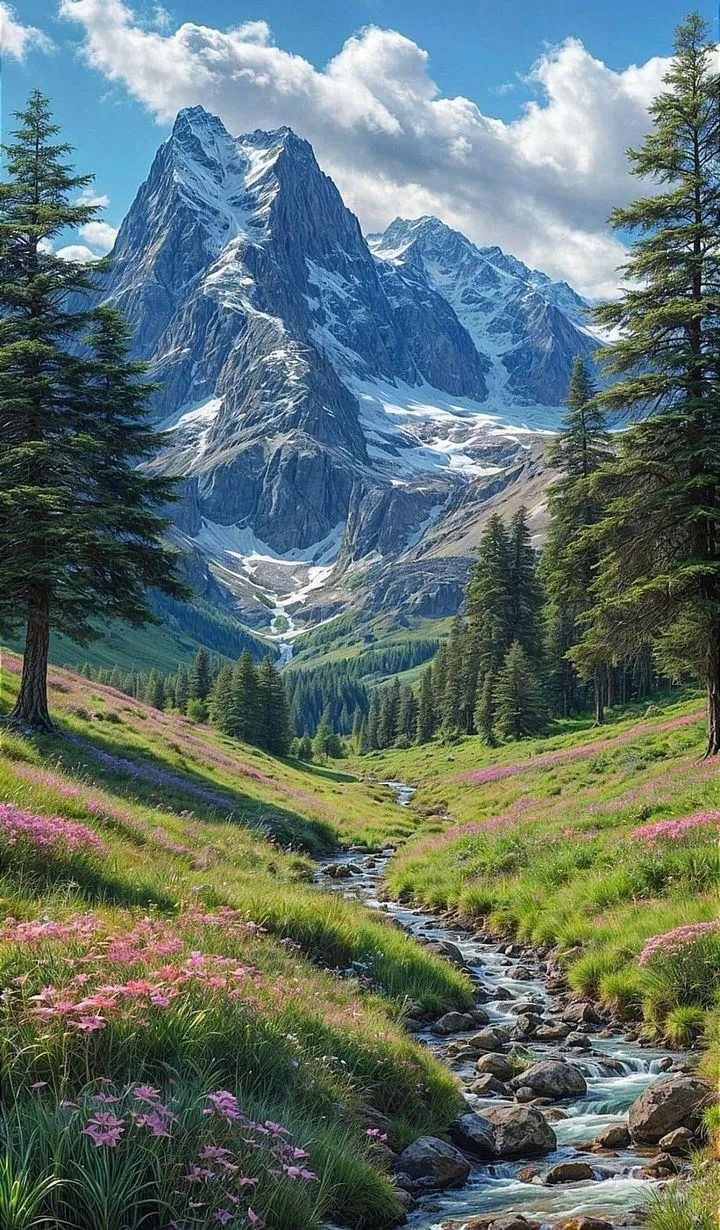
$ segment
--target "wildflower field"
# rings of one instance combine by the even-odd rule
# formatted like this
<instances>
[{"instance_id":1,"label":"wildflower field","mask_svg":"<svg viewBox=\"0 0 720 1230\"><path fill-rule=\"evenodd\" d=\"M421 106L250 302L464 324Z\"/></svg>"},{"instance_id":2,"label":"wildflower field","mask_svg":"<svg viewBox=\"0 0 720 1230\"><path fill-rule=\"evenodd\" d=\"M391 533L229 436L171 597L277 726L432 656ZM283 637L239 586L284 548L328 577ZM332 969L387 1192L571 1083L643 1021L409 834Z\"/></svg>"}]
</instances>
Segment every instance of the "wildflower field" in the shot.
<instances>
[{"instance_id":1,"label":"wildflower field","mask_svg":"<svg viewBox=\"0 0 720 1230\"><path fill-rule=\"evenodd\" d=\"M404 845L389 868L388 886L391 894L456 913L490 930L558 948L573 987L628 1019L643 1018L645 1031L680 1046L699 1038L719 1005L720 985L720 763L702 759L704 726L697 702L688 702L591 730L578 729L549 738L489 749L476 739L366 757L380 779L400 776L419 787L412 803L425 815L419 834Z\"/></svg>"},{"instance_id":2,"label":"wildflower field","mask_svg":"<svg viewBox=\"0 0 720 1230\"><path fill-rule=\"evenodd\" d=\"M272 760L183 719L159 712L66 672L52 671L53 701L62 734L30 740L6 731L0 737L0 1051L0 1225L21 1230L46 1217L52 1225L98 1230L227 1226L309 1230L336 1216L349 1226L390 1226L400 1209L382 1159L385 1139L397 1147L452 1118L457 1096L452 1079L402 1029L400 1015L411 1002L431 1012L471 1003L464 975L415 945L389 922L310 885L311 856L334 850L341 835L362 835L366 817L389 833L411 825L386 792L343 775ZM15 681L17 659L4 657L2 701L6 706Z\"/></svg>"}]
</instances>

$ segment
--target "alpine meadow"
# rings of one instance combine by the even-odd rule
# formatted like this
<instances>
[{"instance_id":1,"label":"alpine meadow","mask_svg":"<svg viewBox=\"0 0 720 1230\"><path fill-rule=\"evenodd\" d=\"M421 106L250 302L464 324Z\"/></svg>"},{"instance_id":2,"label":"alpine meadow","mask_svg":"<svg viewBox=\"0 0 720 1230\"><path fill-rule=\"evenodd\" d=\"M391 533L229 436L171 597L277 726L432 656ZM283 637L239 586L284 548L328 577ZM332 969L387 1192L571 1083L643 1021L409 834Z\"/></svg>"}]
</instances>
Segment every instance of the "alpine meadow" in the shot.
<instances>
[{"instance_id":1,"label":"alpine meadow","mask_svg":"<svg viewBox=\"0 0 720 1230\"><path fill-rule=\"evenodd\" d=\"M0 1L3 69L0 254L0 1230L625 1230L717 1230L720 1217L720 48L716 13L610 0L603 15L553 3L370 5L179 3L168 8L127 0Z\"/></svg>"}]
</instances>

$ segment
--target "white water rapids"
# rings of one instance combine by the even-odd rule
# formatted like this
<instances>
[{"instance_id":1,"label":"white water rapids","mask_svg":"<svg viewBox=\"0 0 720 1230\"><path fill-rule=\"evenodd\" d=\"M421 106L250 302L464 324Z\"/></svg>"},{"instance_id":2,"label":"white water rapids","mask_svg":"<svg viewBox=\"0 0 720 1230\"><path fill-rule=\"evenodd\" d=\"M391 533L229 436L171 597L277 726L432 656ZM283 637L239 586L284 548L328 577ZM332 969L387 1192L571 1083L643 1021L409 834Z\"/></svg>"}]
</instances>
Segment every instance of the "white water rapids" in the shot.
<instances>
[{"instance_id":1,"label":"white water rapids","mask_svg":"<svg viewBox=\"0 0 720 1230\"><path fill-rule=\"evenodd\" d=\"M581 1069L588 1085L585 1096L543 1107L557 1136L557 1149L549 1155L495 1163L475 1163L468 1181L460 1188L423 1196L405 1223L414 1230L460 1229L469 1218L516 1212L542 1224L579 1215L601 1217L619 1226L638 1223L659 1182L640 1177L641 1168L658 1150L632 1147L611 1152L577 1151L577 1145L588 1144L606 1127L626 1122L629 1105L673 1062L684 1057L636 1043L598 1028L587 1035L592 1050L578 1051L563 1047L563 1041L543 1042L533 1039L525 1043L535 1058L565 1058ZM446 926L429 913L378 898L380 884L392 850L364 858L355 850L349 857L362 871L348 879L323 881L323 885L362 901L368 909L381 909L398 921L409 934L433 942L449 941L458 948L469 970L491 994L478 1002L494 1024L512 1026L520 1012L516 1005L533 1003L533 1010L552 1016L561 1011L546 987L540 965L527 957L508 956L498 943L478 939L461 930ZM557 1163L571 1160L589 1163L597 1176L594 1180L547 1186L517 1179L518 1172L531 1162L544 1172ZM475 1076L473 1061L451 1069L462 1080L468 1106L482 1115L483 1109L509 1104L501 1098L481 1099L467 1089ZM414 1036L438 1053L448 1042L425 1030ZM399 804L407 807L413 793L411 786L389 782ZM513 975L521 964L533 977L518 979ZM492 988L497 988L502 998L492 999ZM452 1034L452 1042L469 1035Z\"/></svg>"}]
</instances>

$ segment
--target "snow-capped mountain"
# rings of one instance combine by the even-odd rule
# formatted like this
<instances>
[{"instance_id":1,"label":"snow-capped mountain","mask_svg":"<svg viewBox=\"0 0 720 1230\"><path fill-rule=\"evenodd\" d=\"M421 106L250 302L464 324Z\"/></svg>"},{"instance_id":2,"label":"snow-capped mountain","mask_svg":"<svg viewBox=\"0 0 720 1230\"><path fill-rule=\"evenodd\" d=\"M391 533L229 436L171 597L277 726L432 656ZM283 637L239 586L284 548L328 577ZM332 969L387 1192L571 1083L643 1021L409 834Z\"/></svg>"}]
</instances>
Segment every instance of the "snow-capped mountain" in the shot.
<instances>
[{"instance_id":1,"label":"snow-capped mountain","mask_svg":"<svg viewBox=\"0 0 720 1230\"><path fill-rule=\"evenodd\" d=\"M480 249L436 219L397 220L381 235L367 240L330 179L320 170L310 145L288 129L231 136L218 119L198 107L180 112L120 230L102 296L122 309L134 331L135 348L160 384L154 409L167 441L157 465L185 479L176 517L179 539L205 557L252 623L268 625L268 610L291 617L312 606L325 615L343 603L336 584L346 569L380 571L390 560L422 556L458 503L480 499L504 468L523 464L536 430L555 426L574 354L589 354L598 346L583 321L584 302L565 284L557 284L495 248Z\"/></svg>"}]
</instances>

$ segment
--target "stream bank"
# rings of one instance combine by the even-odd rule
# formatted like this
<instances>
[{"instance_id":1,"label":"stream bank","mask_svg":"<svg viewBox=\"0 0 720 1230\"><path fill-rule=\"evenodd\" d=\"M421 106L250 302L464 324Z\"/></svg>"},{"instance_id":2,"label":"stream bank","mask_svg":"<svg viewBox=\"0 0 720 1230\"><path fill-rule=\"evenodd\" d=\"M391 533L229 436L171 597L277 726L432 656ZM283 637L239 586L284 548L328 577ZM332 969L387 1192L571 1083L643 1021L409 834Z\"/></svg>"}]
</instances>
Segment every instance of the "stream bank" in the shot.
<instances>
[{"instance_id":1,"label":"stream bank","mask_svg":"<svg viewBox=\"0 0 720 1230\"><path fill-rule=\"evenodd\" d=\"M396 1159L397 1183L409 1192L407 1226L416 1230L519 1230L563 1223L573 1230L592 1230L637 1224L661 1184L683 1169L699 1116L685 1101L702 1101L702 1085L691 1076L692 1056L642 1044L607 1027L591 1005L568 999L557 971L530 949L478 935L424 911L380 898L383 876L393 850L372 854L350 853L328 865L317 877L322 884L389 915L419 942L433 946L467 971L476 992L474 1013L450 1013L435 1023L409 1017L408 1027L458 1078L467 1107L443 1140L423 1139ZM410 803L412 788L389 782L401 806ZM642 1117L656 1115L649 1129L642 1126ZM627 1131L632 1106L633 1135Z\"/></svg>"}]
</instances>

